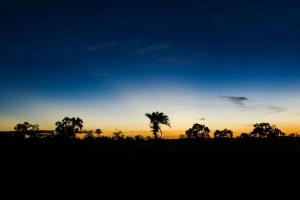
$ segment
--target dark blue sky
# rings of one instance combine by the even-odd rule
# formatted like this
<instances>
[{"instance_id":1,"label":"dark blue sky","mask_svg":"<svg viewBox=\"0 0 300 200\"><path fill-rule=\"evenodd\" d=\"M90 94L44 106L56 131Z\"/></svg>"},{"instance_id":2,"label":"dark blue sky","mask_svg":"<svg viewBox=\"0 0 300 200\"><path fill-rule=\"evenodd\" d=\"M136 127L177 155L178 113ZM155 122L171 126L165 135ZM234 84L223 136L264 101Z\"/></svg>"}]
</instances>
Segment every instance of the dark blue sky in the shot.
<instances>
[{"instance_id":1,"label":"dark blue sky","mask_svg":"<svg viewBox=\"0 0 300 200\"><path fill-rule=\"evenodd\" d=\"M15 123L32 120L39 122L42 128L44 121L37 117L27 117L33 112L38 113L40 109L33 109L36 104L48 109L39 115L45 115L51 111L59 118L47 118L46 128L51 128L56 121L68 114L81 116L85 114L75 108L86 110L85 105L91 105L99 99L102 105L94 104L95 109L100 111L89 115L102 120L99 126L117 126L107 119L106 114L100 108L108 108L109 104L118 105L120 113L127 112L128 105L123 102L130 102L133 106L140 97L144 98L151 92L153 100L133 112L132 117L143 117L144 113L166 108L170 113L181 106L167 108L171 100L161 103L157 97L176 99L185 97L183 105L191 105L190 101L197 102L208 102L215 101L215 107L222 106L228 108L227 102L232 106L241 105L221 96L236 97L245 97L247 102L262 102L253 106L261 109L253 111L262 115L262 108L267 109L271 107L283 108L275 114L280 114L284 111L292 118L300 112L296 105L287 102L299 98L300 74L300 1L295 1L257 0L245 1L234 0L228 1L203 1L199 0L155 1L134 0L130 1L113 0L107 1L53 1L0 1L0 59L1 119L6 124L0 125L0 129L7 129ZM214 125L221 123L214 110L206 110L206 114L211 116ZM210 106L200 105L190 109L202 116L201 112ZM234 113L231 124L236 121L238 111L230 109L226 112ZM268 115L261 120L276 120L280 116ZM64 114L57 106L66 107L73 105ZM197 117L191 117L189 124L196 123ZM127 100L128 93L137 98ZM127 121L124 128L131 127L131 122ZM98 125L94 123L89 124L91 129ZM162 107L155 107L155 100ZM252 119L252 115L245 115L246 118ZM187 129L183 124L178 129ZM171 97L175 92L177 97ZM177 116L183 115L178 111ZM185 117L189 118L188 111ZM181 110L189 110L182 107Z\"/></svg>"}]
</instances>

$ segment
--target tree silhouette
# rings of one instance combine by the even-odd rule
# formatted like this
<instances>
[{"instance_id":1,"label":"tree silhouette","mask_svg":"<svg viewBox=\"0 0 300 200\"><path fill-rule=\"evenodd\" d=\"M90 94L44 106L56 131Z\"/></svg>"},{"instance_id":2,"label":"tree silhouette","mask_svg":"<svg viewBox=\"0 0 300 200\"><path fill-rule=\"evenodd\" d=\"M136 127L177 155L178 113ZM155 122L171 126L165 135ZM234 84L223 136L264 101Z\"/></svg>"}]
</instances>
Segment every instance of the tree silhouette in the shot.
<instances>
[{"instance_id":1,"label":"tree silhouette","mask_svg":"<svg viewBox=\"0 0 300 200\"><path fill-rule=\"evenodd\" d=\"M82 126L83 122L82 119L78 118L80 117L74 118L74 117L72 118L66 117L61 121L62 122L58 121L54 124L58 127L56 127L56 132L60 135L64 137L71 138L75 138L75 134L80 130L82 129L83 125Z\"/></svg>"},{"instance_id":2,"label":"tree silhouette","mask_svg":"<svg viewBox=\"0 0 300 200\"><path fill-rule=\"evenodd\" d=\"M115 132L113 132L112 137L113 140L117 140L124 139L124 136L122 131L115 129Z\"/></svg>"},{"instance_id":3,"label":"tree silhouette","mask_svg":"<svg viewBox=\"0 0 300 200\"><path fill-rule=\"evenodd\" d=\"M133 141L134 139L134 138L130 136L126 136L125 140L129 141Z\"/></svg>"},{"instance_id":4,"label":"tree silhouette","mask_svg":"<svg viewBox=\"0 0 300 200\"><path fill-rule=\"evenodd\" d=\"M95 133L96 133L98 138L100 138L100 134L103 133L101 129L95 129Z\"/></svg>"},{"instance_id":5,"label":"tree silhouette","mask_svg":"<svg viewBox=\"0 0 300 200\"><path fill-rule=\"evenodd\" d=\"M210 134L210 129L204 125L202 125L197 123L193 125L193 127L187 130L186 130L185 134L187 138L210 138L209 132Z\"/></svg>"},{"instance_id":6,"label":"tree silhouette","mask_svg":"<svg viewBox=\"0 0 300 200\"><path fill-rule=\"evenodd\" d=\"M180 134L179 137L179 139L185 139L186 137L186 135L182 134Z\"/></svg>"},{"instance_id":7,"label":"tree silhouette","mask_svg":"<svg viewBox=\"0 0 300 200\"><path fill-rule=\"evenodd\" d=\"M87 132L84 136L84 139L94 139L95 138L92 131Z\"/></svg>"},{"instance_id":8,"label":"tree silhouette","mask_svg":"<svg viewBox=\"0 0 300 200\"><path fill-rule=\"evenodd\" d=\"M254 127L253 131L249 134L253 137L264 138L270 138L282 136L285 136L285 133L280 130L281 129L276 128L276 125L272 125L272 126L268 123L267 123L264 122L259 124L257 123L253 125Z\"/></svg>"},{"instance_id":9,"label":"tree silhouette","mask_svg":"<svg viewBox=\"0 0 300 200\"><path fill-rule=\"evenodd\" d=\"M297 133L292 133L287 136L289 137L300 137L300 135Z\"/></svg>"},{"instance_id":10,"label":"tree silhouette","mask_svg":"<svg viewBox=\"0 0 300 200\"><path fill-rule=\"evenodd\" d=\"M223 130L216 130L214 133L214 137L217 138L232 138L233 136L233 132L231 130L225 129Z\"/></svg>"},{"instance_id":11,"label":"tree silhouette","mask_svg":"<svg viewBox=\"0 0 300 200\"><path fill-rule=\"evenodd\" d=\"M15 137L21 138L25 138L26 135L30 137L34 137L35 136L35 132L39 130L39 125L37 124L33 125L28 123L29 122L25 122L22 124L20 123L15 126L14 129L16 131L15 133Z\"/></svg>"},{"instance_id":12,"label":"tree silhouette","mask_svg":"<svg viewBox=\"0 0 300 200\"><path fill-rule=\"evenodd\" d=\"M135 135L134 138L134 140L144 140L144 137L141 135Z\"/></svg>"},{"instance_id":13,"label":"tree silhouette","mask_svg":"<svg viewBox=\"0 0 300 200\"><path fill-rule=\"evenodd\" d=\"M185 134L187 138L192 138L193 136L193 130L194 129L190 128L189 129L185 131Z\"/></svg>"},{"instance_id":14,"label":"tree silhouette","mask_svg":"<svg viewBox=\"0 0 300 200\"><path fill-rule=\"evenodd\" d=\"M146 135L145 140L152 140L153 138L149 136L147 136Z\"/></svg>"},{"instance_id":15,"label":"tree silhouette","mask_svg":"<svg viewBox=\"0 0 300 200\"><path fill-rule=\"evenodd\" d=\"M162 132L160 124L163 124L169 126L171 129L170 121L167 115L164 115L164 113L160 113L157 111L158 112L154 112L151 114L147 113L145 114L150 120L150 128L152 128L151 132L153 132L154 138L157 139L158 137L157 133L159 130L162 136Z\"/></svg>"},{"instance_id":16,"label":"tree silhouette","mask_svg":"<svg viewBox=\"0 0 300 200\"><path fill-rule=\"evenodd\" d=\"M246 133L241 133L239 137L240 138L250 138L252 136L250 134Z\"/></svg>"},{"instance_id":17,"label":"tree silhouette","mask_svg":"<svg viewBox=\"0 0 300 200\"><path fill-rule=\"evenodd\" d=\"M281 130L276 127L276 125L272 125L272 130L269 134L269 135L266 136L270 138L277 137L285 136L285 133L281 131Z\"/></svg>"}]
</instances>

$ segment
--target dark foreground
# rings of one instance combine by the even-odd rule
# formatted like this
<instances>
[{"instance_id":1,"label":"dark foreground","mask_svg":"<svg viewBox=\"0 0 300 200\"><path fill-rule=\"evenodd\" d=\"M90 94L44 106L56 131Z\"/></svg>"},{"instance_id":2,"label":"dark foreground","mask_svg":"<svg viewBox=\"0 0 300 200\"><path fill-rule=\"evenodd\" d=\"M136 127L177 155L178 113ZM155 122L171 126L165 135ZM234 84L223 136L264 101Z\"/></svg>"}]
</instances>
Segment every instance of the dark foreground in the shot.
<instances>
[{"instance_id":1,"label":"dark foreground","mask_svg":"<svg viewBox=\"0 0 300 200\"><path fill-rule=\"evenodd\" d=\"M232 197L263 199L281 196L286 199L292 197L299 199L300 173L300 140L296 138L284 138L276 140L226 140L222 139L214 141L188 140L129 141L91 140L72 140L36 139L20 141L8 140L0 141L1 159L1 195L8 199L15 197L21 198L52 199L69 199L83 194L85 199L91 199L93 195L97 199L112 199L116 197L127 199L127 197L144 199L152 196L157 199L167 199L179 197L183 199L199 199L205 196L211 198L216 195L223 198Z\"/></svg>"}]
</instances>

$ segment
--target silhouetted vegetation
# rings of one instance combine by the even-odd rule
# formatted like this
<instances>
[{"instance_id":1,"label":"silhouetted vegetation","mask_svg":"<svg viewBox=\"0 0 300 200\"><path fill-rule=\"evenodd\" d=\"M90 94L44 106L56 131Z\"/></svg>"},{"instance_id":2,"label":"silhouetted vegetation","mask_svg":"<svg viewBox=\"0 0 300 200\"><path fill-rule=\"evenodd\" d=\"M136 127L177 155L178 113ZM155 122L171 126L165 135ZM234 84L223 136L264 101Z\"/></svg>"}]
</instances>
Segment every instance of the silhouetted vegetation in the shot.
<instances>
[{"instance_id":1,"label":"silhouetted vegetation","mask_svg":"<svg viewBox=\"0 0 300 200\"><path fill-rule=\"evenodd\" d=\"M231 130L225 129L223 130L216 130L214 133L214 138L232 138L233 136L233 132Z\"/></svg>"},{"instance_id":2,"label":"silhouetted vegetation","mask_svg":"<svg viewBox=\"0 0 300 200\"><path fill-rule=\"evenodd\" d=\"M134 135L134 140L144 140L144 137L141 135L136 135L135 137Z\"/></svg>"},{"instance_id":3,"label":"silhouetted vegetation","mask_svg":"<svg viewBox=\"0 0 300 200\"><path fill-rule=\"evenodd\" d=\"M87 132L84 137L84 139L94 139L95 138L92 131L88 132Z\"/></svg>"},{"instance_id":4,"label":"silhouetted vegetation","mask_svg":"<svg viewBox=\"0 0 300 200\"><path fill-rule=\"evenodd\" d=\"M98 138L100 138L100 134L102 134L103 133L101 129L96 129L95 132L96 133Z\"/></svg>"},{"instance_id":5,"label":"silhouetted vegetation","mask_svg":"<svg viewBox=\"0 0 300 200\"><path fill-rule=\"evenodd\" d=\"M170 127L171 128L170 120L169 119L167 115L164 115L164 113L154 112L151 114L147 113L145 114L150 120L150 128L152 128L151 132L153 132L154 138L157 139L158 137L157 133L159 130L162 136L162 132L160 124L166 125Z\"/></svg>"},{"instance_id":6,"label":"silhouetted vegetation","mask_svg":"<svg viewBox=\"0 0 300 200\"><path fill-rule=\"evenodd\" d=\"M296 133L292 133L287 136L289 137L300 137L300 135Z\"/></svg>"},{"instance_id":7,"label":"silhouetted vegetation","mask_svg":"<svg viewBox=\"0 0 300 200\"><path fill-rule=\"evenodd\" d=\"M24 139L26 135L27 136L31 138L36 136L35 132L39 130L39 125L37 124L33 125L27 122L25 122L22 124L20 123L15 126L14 128L15 132L14 137L17 138Z\"/></svg>"},{"instance_id":8,"label":"silhouetted vegetation","mask_svg":"<svg viewBox=\"0 0 300 200\"><path fill-rule=\"evenodd\" d=\"M60 137L56 138L32 139L19 140L7 139L0 140L1 160L1 181L9 187L16 183L25 186L33 187L32 194L36 194L47 189L46 198L40 197L37 199L58 199L62 189L66 190L76 197L81 192L96 195L109 195L113 200L115 196L129 194L131 196L144 189L153 185L178 186L168 194L184 194L185 199L190 199L185 195L198 196L200 200L204 192L202 187L189 191L192 185L197 187L204 183L208 186L224 184L234 188L227 191L235 195L240 192L241 187L248 189L254 186L264 189L269 188L273 190L277 187L282 190L283 184L299 182L300 176L297 172L300 165L297 158L300 152L300 138L280 137L276 140L271 140L258 138L242 139L222 139L216 140L209 138L204 140L194 139L172 140L156 139L143 140L139 137L130 137L126 139L116 140L104 136L100 138L80 140L81 139L64 139ZM101 186L89 183L94 183L98 181L104 182ZM261 196L261 191L251 190L251 194L257 192ZM22 187L18 187L14 190L20 193ZM57 188L53 190L53 184ZM149 194L155 194L156 190ZM132 138L140 138L135 140Z\"/></svg>"},{"instance_id":9,"label":"silhouetted vegetation","mask_svg":"<svg viewBox=\"0 0 300 200\"><path fill-rule=\"evenodd\" d=\"M186 130L185 134L187 138L210 138L209 132L210 134L210 129L204 125L202 125L197 123L193 125L193 127L187 130Z\"/></svg>"},{"instance_id":10,"label":"silhouetted vegetation","mask_svg":"<svg viewBox=\"0 0 300 200\"><path fill-rule=\"evenodd\" d=\"M57 138L50 134L46 137L38 135L46 131L39 132L38 125L32 125L27 122L15 125L13 137L9 137L10 133L0 132L0 147L2 151L1 180L8 185L18 183L32 186L37 183L48 189L53 185L69 189L78 187L78 183L88 183L102 180L104 186L97 187L97 191L105 192L112 188L118 188L118 194L122 194L130 189L137 191L144 189L148 185L180 185L180 189L190 189L191 185L198 186L200 179L204 184L212 185L219 183L238 186L248 184L247 188L254 186L264 188L266 185L273 188L283 183L294 182L300 178L297 172L300 165L297 159L300 152L300 141L298 133L293 133L287 136L278 128L267 123L254 124L254 130L250 133L241 133L238 138L233 138L233 132L227 129L214 131L214 138L209 137L210 129L204 125L195 124L177 139L171 140L163 139L156 133L161 131L159 124L165 124L170 126L169 119L162 113L151 113L151 126L154 138L149 136L145 137L140 134L133 136L125 136L121 130L116 129L110 137L99 135L103 132L97 128L95 132L82 130L83 122L80 118L65 118L56 124ZM75 133L86 133L82 141ZM55 194L56 190L52 190L46 195ZM18 134L14 133L20 133L20 138L29 138L18 140ZM116 194L115 189L110 195ZM198 188L195 194L199 194ZM234 190L235 194L240 190ZM34 190L35 193L40 190Z\"/></svg>"},{"instance_id":11,"label":"silhouetted vegetation","mask_svg":"<svg viewBox=\"0 0 300 200\"><path fill-rule=\"evenodd\" d=\"M112 135L112 139L115 140L123 140L125 137L122 131L115 129L115 130Z\"/></svg>"},{"instance_id":12,"label":"silhouetted vegetation","mask_svg":"<svg viewBox=\"0 0 300 200\"><path fill-rule=\"evenodd\" d=\"M75 138L77 132L82 129L83 125L83 121L79 117L75 118L74 117L72 118L66 117L61 121L62 122L58 121L55 123L56 127L56 132L62 137L71 138Z\"/></svg>"},{"instance_id":13,"label":"silhouetted vegetation","mask_svg":"<svg viewBox=\"0 0 300 200\"><path fill-rule=\"evenodd\" d=\"M285 136L285 133L283 132L274 125L271 126L269 123L261 123L259 124L257 123L253 125L254 127L253 131L250 133L251 137L266 138L272 138L276 137Z\"/></svg>"},{"instance_id":14,"label":"silhouetted vegetation","mask_svg":"<svg viewBox=\"0 0 300 200\"><path fill-rule=\"evenodd\" d=\"M106 136L104 137L100 135L103 133L101 129L95 129L95 131L82 131L83 123L82 119L73 117L74 118L65 117L61 122L59 121L55 123L56 127L55 131L57 137L66 138L75 138L77 133L86 133L84 139L95 139L94 132L98 138L108 139L109 137ZM7 132L1 134L0 139L17 138L21 139L25 139L25 137L32 138L40 138L51 137L55 136L54 132L45 130L39 131L39 124L31 124L27 122L22 123L18 124L14 127L14 132L9 133ZM267 122L253 124L254 128L250 133L242 133L235 138L245 139L246 138L273 138L284 137L286 136L292 138L300 137L300 135L296 133L292 133L287 135L274 125L271 125ZM150 120L150 127L155 139L161 139L161 136L157 134L158 132L162 133L160 124L169 125L167 126L171 127L170 122L168 116L158 112L154 112L151 114L147 113L145 114ZM203 138L210 139L210 130L206 125L202 124L195 123L192 127L185 131L185 133L179 135L179 139ZM120 140L124 139L129 140L150 140L153 139L149 136L145 137L145 139L143 135L137 135L133 137L125 136L122 131L116 129L113 133L110 139L115 140ZM233 138L233 131L226 129L222 130L216 130L214 133L214 138Z\"/></svg>"},{"instance_id":15,"label":"silhouetted vegetation","mask_svg":"<svg viewBox=\"0 0 300 200\"><path fill-rule=\"evenodd\" d=\"M250 138L252 136L250 134L246 133L241 133L239 137L237 138Z\"/></svg>"}]
</instances>

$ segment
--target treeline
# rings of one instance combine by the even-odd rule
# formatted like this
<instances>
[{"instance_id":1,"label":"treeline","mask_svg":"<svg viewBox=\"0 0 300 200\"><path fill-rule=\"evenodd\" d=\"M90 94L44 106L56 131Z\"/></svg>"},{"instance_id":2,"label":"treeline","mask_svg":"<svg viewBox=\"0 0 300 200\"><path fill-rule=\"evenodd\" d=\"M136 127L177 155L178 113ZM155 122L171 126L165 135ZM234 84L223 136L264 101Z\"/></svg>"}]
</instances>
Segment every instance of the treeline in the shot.
<instances>
[{"instance_id":1,"label":"treeline","mask_svg":"<svg viewBox=\"0 0 300 200\"><path fill-rule=\"evenodd\" d=\"M49 132L46 134L39 130L39 124L31 124L27 122L17 124L14 128L14 133L9 135L4 133L0 133L0 138L15 138L19 139L32 138L47 138L51 137L72 139L77 138L76 134L82 130L83 126L83 120L78 117L77 118L73 117L65 117L62 121L58 121L54 124L56 125L55 132ZM95 131L90 131L85 134L84 139L92 139L99 138L103 139L120 140L140 140L161 139L162 134L161 125L166 125L171 128L170 120L169 120L168 116L163 113L158 112L154 112L150 114L148 113L144 114L150 119L150 126L153 137L140 135L132 136L134 137L125 136L122 131L116 129L113 133L111 137L104 136L100 135L103 133L101 129L95 129ZM287 135L282 131L274 125L270 125L269 123L262 122L264 123L257 123L252 126L254 126L253 130L249 133L242 133L235 138L266 138L289 137L300 137L297 133L294 133ZM203 124L195 123L192 127L185 131L185 133L180 135L178 139L195 139L199 138L206 139L211 138L210 135L211 132L209 128ZM213 134L214 138L233 138L233 132L226 128L222 130L216 130Z\"/></svg>"}]
</instances>

